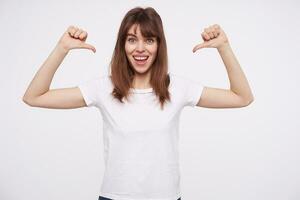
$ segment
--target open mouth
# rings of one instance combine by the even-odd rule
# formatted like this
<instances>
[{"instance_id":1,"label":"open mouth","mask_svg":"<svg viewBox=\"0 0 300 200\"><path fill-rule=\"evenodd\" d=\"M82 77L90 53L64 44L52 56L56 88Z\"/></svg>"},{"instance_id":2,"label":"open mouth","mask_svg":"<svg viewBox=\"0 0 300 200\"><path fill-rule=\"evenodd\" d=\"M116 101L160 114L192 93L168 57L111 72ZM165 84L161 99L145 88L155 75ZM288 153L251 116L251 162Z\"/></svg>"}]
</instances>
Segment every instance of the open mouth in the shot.
<instances>
[{"instance_id":1,"label":"open mouth","mask_svg":"<svg viewBox=\"0 0 300 200\"><path fill-rule=\"evenodd\" d=\"M142 65L146 63L148 58L150 57L148 56L133 56L134 59L137 64Z\"/></svg>"}]
</instances>

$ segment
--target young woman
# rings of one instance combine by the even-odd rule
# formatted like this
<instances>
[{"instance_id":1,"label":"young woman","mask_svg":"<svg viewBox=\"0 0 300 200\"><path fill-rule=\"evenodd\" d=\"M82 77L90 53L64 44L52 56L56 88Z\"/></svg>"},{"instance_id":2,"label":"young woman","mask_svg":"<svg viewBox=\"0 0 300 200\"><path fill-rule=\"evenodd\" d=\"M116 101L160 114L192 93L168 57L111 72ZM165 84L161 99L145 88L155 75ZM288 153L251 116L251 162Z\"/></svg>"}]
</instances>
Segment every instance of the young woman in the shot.
<instances>
[{"instance_id":1,"label":"young woman","mask_svg":"<svg viewBox=\"0 0 300 200\"><path fill-rule=\"evenodd\" d=\"M84 82L76 87L48 90L55 72L64 58L71 49L80 48L96 51L95 47L86 43L87 32L74 26L70 26L60 39L55 48L36 74L23 97L23 101L31 106L61 109L77 108L86 106L98 108L103 117L103 132L105 171L99 199L130 200L175 200L180 199L180 175L178 153L178 137L179 119L181 111L185 106L196 106L210 108L235 108L247 106L253 101L253 96L245 76L230 46L228 39L220 26L216 24L204 29L202 36L204 42L195 46L193 52L203 48L217 48L227 70L230 81L230 89L222 89L203 86L200 82L168 72L167 47L161 18L152 7L145 8L137 7L127 12L121 24L110 65L111 75L102 75Z\"/></svg>"}]
</instances>

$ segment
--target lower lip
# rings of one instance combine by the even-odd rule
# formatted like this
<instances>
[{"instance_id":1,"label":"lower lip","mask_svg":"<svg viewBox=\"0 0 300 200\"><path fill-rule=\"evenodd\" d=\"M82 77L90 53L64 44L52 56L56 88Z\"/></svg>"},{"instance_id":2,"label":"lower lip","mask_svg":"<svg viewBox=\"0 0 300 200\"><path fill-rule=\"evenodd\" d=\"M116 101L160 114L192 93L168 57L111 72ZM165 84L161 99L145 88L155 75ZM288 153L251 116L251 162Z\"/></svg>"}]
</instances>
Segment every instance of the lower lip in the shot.
<instances>
[{"instance_id":1,"label":"lower lip","mask_svg":"<svg viewBox=\"0 0 300 200\"><path fill-rule=\"evenodd\" d=\"M138 65L144 65L148 62L147 61L149 58L148 59L140 61L134 59L135 63Z\"/></svg>"}]
</instances>

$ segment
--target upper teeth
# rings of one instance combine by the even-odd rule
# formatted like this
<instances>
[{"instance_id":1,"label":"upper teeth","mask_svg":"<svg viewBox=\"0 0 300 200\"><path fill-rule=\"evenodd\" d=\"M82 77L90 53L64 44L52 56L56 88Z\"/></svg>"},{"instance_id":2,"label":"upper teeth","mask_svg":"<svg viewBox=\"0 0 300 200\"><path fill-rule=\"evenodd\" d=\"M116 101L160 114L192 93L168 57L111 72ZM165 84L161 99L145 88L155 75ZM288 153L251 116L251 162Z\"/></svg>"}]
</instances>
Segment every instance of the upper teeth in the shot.
<instances>
[{"instance_id":1,"label":"upper teeth","mask_svg":"<svg viewBox=\"0 0 300 200\"><path fill-rule=\"evenodd\" d=\"M135 57L137 56L133 57L138 60L143 60L148 58L146 57Z\"/></svg>"}]
</instances>

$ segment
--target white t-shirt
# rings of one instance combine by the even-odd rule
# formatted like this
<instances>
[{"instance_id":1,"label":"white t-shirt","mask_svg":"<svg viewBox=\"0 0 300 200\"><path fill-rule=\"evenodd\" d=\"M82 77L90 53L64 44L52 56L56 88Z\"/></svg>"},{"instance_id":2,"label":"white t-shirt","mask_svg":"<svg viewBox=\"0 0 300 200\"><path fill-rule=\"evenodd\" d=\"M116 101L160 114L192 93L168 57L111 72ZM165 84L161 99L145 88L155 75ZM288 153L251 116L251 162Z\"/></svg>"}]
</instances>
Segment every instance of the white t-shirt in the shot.
<instances>
[{"instance_id":1,"label":"white t-shirt","mask_svg":"<svg viewBox=\"0 0 300 200\"><path fill-rule=\"evenodd\" d=\"M94 107L98 108L102 115L103 121L103 131L104 153L105 170L102 185L100 191L100 196L116 200L176 200L181 196L180 185L179 153L178 150L178 135L180 114L184 106L189 106L194 107L199 100L202 93L203 87L201 83L173 73L169 73L170 77L170 82L169 91L171 95L171 102L167 102L164 106L164 110L161 110L158 99L155 95L153 88L141 89L130 88L130 97L129 101L124 100L124 104L121 103L110 94L113 88L109 75L103 75L99 77L95 77L78 85L85 101L88 107Z\"/></svg>"}]
</instances>

